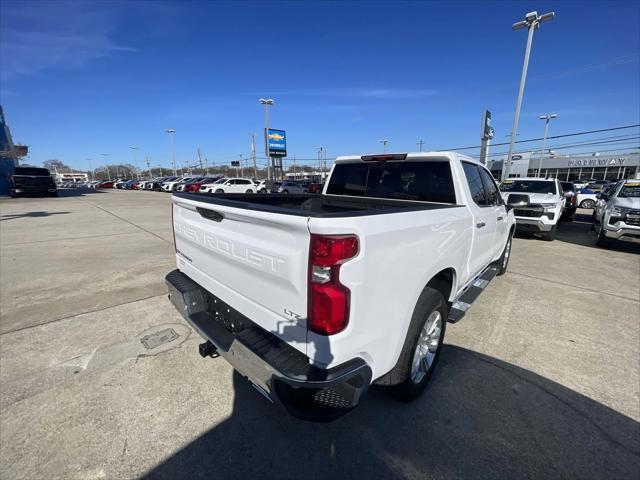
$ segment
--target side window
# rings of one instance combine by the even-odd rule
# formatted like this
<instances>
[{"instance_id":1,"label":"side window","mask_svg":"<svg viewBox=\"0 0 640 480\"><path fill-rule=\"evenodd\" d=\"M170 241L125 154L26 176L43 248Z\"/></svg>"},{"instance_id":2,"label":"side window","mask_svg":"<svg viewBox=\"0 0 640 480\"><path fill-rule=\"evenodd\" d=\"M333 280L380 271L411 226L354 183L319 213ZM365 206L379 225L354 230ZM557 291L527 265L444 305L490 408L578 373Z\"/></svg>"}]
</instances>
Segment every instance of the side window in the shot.
<instances>
[{"instance_id":1,"label":"side window","mask_svg":"<svg viewBox=\"0 0 640 480\"><path fill-rule=\"evenodd\" d=\"M237 183L237 181L235 180L229 180L225 183L228 185L236 185Z\"/></svg>"},{"instance_id":2,"label":"side window","mask_svg":"<svg viewBox=\"0 0 640 480\"><path fill-rule=\"evenodd\" d=\"M485 194L489 205L497 205L501 204L501 197L499 193L498 189L491 175L483 168L479 166L480 176L481 176L485 191Z\"/></svg>"},{"instance_id":3,"label":"side window","mask_svg":"<svg viewBox=\"0 0 640 480\"><path fill-rule=\"evenodd\" d=\"M477 165L465 162L462 163L465 175L473 201L480 206L487 206L487 201L483 185Z\"/></svg>"}]
</instances>

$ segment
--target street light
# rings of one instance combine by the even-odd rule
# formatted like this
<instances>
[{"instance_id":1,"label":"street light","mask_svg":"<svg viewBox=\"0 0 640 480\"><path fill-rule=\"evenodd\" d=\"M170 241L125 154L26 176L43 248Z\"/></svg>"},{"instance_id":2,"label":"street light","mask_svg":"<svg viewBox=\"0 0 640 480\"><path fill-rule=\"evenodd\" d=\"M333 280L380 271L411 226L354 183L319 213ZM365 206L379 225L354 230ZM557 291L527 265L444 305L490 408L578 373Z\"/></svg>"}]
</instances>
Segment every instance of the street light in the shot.
<instances>
[{"instance_id":1,"label":"street light","mask_svg":"<svg viewBox=\"0 0 640 480\"><path fill-rule=\"evenodd\" d=\"M542 115L538 118L545 121L543 141L542 148L540 156L538 169L537 173L537 177L540 177L541 170L541 166L545 150L549 124L551 119L557 118L557 114L549 114L545 115Z\"/></svg>"},{"instance_id":2,"label":"street light","mask_svg":"<svg viewBox=\"0 0 640 480\"><path fill-rule=\"evenodd\" d=\"M171 145L172 153L172 163L174 174L174 176L177 176L176 163L175 153L174 136L174 135L176 131L175 129L168 128L170 129L166 129L166 131L169 135Z\"/></svg>"},{"instance_id":3,"label":"street light","mask_svg":"<svg viewBox=\"0 0 640 480\"><path fill-rule=\"evenodd\" d=\"M109 154L107 153L102 153L101 156L103 156L105 158L106 168L108 175L108 180L111 181L110 171L109 169L108 162L107 158Z\"/></svg>"},{"instance_id":4,"label":"street light","mask_svg":"<svg viewBox=\"0 0 640 480\"><path fill-rule=\"evenodd\" d=\"M320 173L320 177L322 181L324 178L323 161L323 157L324 147L322 146L317 146L316 148L318 151L318 165Z\"/></svg>"},{"instance_id":5,"label":"street light","mask_svg":"<svg viewBox=\"0 0 640 480\"><path fill-rule=\"evenodd\" d=\"M134 165L136 169L136 175L139 175L139 169L137 164L136 151L138 147L136 146L131 146L129 147L132 151L133 155L133 159Z\"/></svg>"},{"instance_id":6,"label":"street light","mask_svg":"<svg viewBox=\"0 0 640 480\"><path fill-rule=\"evenodd\" d=\"M386 147L390 140L384 139L378 141L383 144L383 153L386 153Z\"/></svg>"},{"instance_id":7,"label":"street light","mask_svg":"<svg viewBox=\"0 0 640 480\"><path fill-rule=\"evenodd\" d=\"M91 180L93 181L95 176L93 171L91 163L92 159L91 158L87 158L87 160L89 164L91 176Z\"/></svg>"},{"instance_id":8,"label":"street light","mask_svg":"<svg viewBox=\"0 0 640 480\"><path fill-rule=\"evenodd\" d=\"M525 52L524 62L521 77L517 102L511 134L511 139L507 157L502 170L502 179L508 178L510 164L515 141L525 85L534 30L539 28L540 24L546 21L551 20L555 17L555 12L550 12L539 16L536 11L525 14L525 19L512 25L512 30L517 30L528 27L528 37Z\"/></svg>"},{"instance_id":9,"label":"street light","mask_svg":"<svg viewBox=\"0 0 640 480\"><path fill-rule=\"evenodd\" d=\"M423 140L419 140L417 143L418 149L419 147L419 152L422 152L422 147L425 142Z\"/></svg>"},{"instance_id":10,"label":"street light","mask_svg":"<svg viewBox=\"0 0 640 480\"><path fill-rule=\"evenodd\" d=\"M268 180L271 180L271 175L272 161L269 155L269 144L268 140L269 124L269 106L275 104L274 99L268 99L260 98L259 101L260 104L265 106L265 155L268 160L268 170L267 172Z\"/></svg>"}]
</instances>

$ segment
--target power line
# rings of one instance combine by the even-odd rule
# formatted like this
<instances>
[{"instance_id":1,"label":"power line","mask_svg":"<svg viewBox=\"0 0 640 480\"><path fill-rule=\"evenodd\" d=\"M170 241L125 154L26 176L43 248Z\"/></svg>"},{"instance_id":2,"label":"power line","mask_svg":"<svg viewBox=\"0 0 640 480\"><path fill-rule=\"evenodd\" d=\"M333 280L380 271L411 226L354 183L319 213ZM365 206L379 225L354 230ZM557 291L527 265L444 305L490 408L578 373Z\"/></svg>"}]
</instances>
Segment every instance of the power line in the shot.
<instances>
[{"instance_id":1,"label":"power line","mask_svg":"<svg viewBox=\"0 0 640 480\"><path fill-rule=\"evenodd\" d=\"M578 132L547 137L547 140L550 140L560 138L597 133L640 127L640 124L634 124L636 125L631 125L594 130L588 131ZM462 150L477 149L481 147L481 145L474 146L453 148L440 149L436 151L453 151ZM543 137L536 138L516 141L515 143L525 143L530 142L539 141L543 140ZM490 145L493 147L498 146L509 145L511 142L504 142L502 143L497 143Z\"/></svg>"}]
</instances>

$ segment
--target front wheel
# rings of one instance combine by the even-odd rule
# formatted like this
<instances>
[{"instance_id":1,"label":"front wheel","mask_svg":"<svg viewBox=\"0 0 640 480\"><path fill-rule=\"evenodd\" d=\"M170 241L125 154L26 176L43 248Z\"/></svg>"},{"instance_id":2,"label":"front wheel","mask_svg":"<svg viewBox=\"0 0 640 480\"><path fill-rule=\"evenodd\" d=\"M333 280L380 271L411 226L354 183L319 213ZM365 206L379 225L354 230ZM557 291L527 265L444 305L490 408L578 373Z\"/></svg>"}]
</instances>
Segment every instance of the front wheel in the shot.
<instances>
[{"instance_id":1,"label":"front wheel","mask_svg":"<svg viewBox=\"0 0 640 480\"><path fill-rule=\"evenodd\" d=\"M595 205L595 201L591 199L586 199L582 201L579 206L584 209L593 209Z\"/></svg>"},{"instance_id":2,"label":"front wheel","mask_svg":"<svg viewBox=\"0 0 640 480\"><path fill-rule=\"evenodd\" d=\"M287 194L290 192L287 190L283 190L282 192L283 194Z\"/></svg>"},{"instance_id":3,"label":"front wheel","mask_svg":"<svg viewBox=\"0 0 640 480\"><path fill-rule=\"evenodd\" d=\"M262 188L258 193L262 194L266 194L267 193L267 189L266 188Z\"/></svg>"},{"instance_id":4,"label":"front wheel","mask_svg":"<svg viewBox=\"0 0 640 480\"><path fill-rule=\"evenodd\" d=\"M511 248L512 244L513 232L510 232L504 249L502 255L500 259L500 268L497 274L498 276L502 275L506 272L508 264L510 257Z\"/></svg>"},{"instance_id":5,"label":"front wheel","mask_svg":"<svg viewBox=\"0 0 640 480\"><path fill-rule=\"evenodd\" d=\"M393 385L393 394L402 401L410 401L416 399L423 392L431 378L441 351L446 328L447 314L447 308L445 299L439 291L426 286L418 301L412 317L406 339L397 364L381 383Z\"/></svg>"},{"instance_id":6,"label":"front wheel","mask_svg":"<svg viewBox=\"0 0 640 480\"><path fill-rule=\"evenodd\" d=\"M557 225L553 226L551 230L546 232L542 232L542 238L547 241L552 241L554 240L556 235Z\"/></svg>"},{"instance_id":7,"label":"front wheel","mask_svg":"<svg viewBox=\"0 0 640 480\"><path fill-rule=\"evenodd\" d=\"M224 193L224 190L222 189L217 189L216 188L215 193Z\"/></svg>"},{"instance_id":8,"label":"front wheel","mask_svg":"<svg viewBox=\"0 0 640 480\"><path fill-rule=\"evenodd\" d=\"M245 193L249 194L253 193L253 190L251 189L247 189Z\"/></svg>"},{"instance_id":9,"label":"front wheel","mask_svg":"<svg viewBox=\"0 0 640 480\"><path fill-rule=\"evenodd\" d=\"M605 232L603 227L602 222L600 222L597 229L596 230L596 245L603 248L608 246L609 242L605 234Z\"/></svg>"}]
</instances>

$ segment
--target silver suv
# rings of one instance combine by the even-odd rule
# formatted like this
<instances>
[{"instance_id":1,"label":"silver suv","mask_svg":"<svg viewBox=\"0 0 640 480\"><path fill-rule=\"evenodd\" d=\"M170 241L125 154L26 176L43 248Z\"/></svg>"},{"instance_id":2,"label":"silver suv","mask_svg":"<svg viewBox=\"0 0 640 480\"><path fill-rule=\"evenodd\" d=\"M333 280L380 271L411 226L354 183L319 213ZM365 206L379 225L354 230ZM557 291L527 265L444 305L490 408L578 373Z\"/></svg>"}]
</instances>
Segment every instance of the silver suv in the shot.
<instances>
[{"instance_id":1,"label":"silver suv","mask_svg":"<svg viewBox=\"0 0 640 480\"><path fill-rule=\"evenodd\" d=\"M596 245L603 247L607 246L610 240L617 240L640 243L640 180L627 179L619 182L608 191L599 194L599 200L596 205L593 218L593 228L596 232Z\"/></svg>"}]
</instances>

